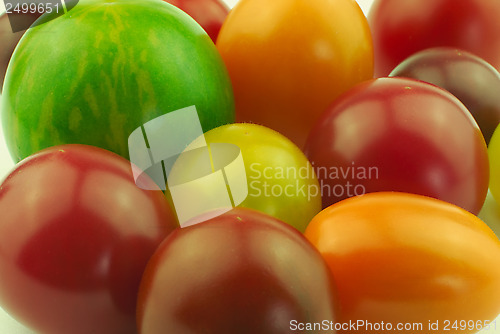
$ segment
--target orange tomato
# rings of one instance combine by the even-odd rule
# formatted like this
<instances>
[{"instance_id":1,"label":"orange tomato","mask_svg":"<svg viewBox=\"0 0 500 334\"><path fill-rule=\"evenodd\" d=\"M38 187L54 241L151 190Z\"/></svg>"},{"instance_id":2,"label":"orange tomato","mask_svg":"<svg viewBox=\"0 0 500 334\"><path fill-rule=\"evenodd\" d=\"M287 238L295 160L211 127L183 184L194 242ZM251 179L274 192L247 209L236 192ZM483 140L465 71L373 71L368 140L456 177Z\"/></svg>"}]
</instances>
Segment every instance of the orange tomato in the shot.
<instances>
[{"instance_id":1,"label":"orange tomato","mask_svg":"<svg viewBox=\"0 0 500 334\"><path fill-rule=\"evenodd\" d=\"M305 235L319 250L327 262L337 284L341 310L340 323L364 321L365 325L356 329L362 333L381 332L380 326L384 322L386 330L410 333L449 332L472 333L486 327L500 312L500 241L484 222L470 213L449 203L418 195L399 193L372 193L342 201L327 208L317 215L307 227Z\"/></svg>"},{"instance_id":2,"label":"orange tomato","mask_svg":"<svg viewBox=\"0 0 500 334\"><path fill-rule=\"evenodd\" d=\"M317 117L338 95L357 83L373 77L373 49L371 35L366 18L356 2L352 0L241 0L231 11L221 29L217 42L217 46L226 64L233 84L236 106L237 122L252 122L268 126L292 139L301 148L309 131Z\"/></svg>"}]
</instances>

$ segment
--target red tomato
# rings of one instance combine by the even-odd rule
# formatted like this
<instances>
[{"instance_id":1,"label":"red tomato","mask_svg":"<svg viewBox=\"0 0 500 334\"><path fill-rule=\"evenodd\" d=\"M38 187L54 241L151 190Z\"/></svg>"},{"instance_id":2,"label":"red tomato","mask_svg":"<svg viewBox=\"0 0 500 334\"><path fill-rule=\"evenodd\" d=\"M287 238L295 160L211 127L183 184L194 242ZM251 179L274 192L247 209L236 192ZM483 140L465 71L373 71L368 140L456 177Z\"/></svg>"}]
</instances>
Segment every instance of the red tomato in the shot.
<instances>
[{"instance_id":1,"label":"red tomato","mask_svg":"<svg viewBox=\"0 0 500 334\"><path fill-rule=\"evenodd\" d=\"M295 229L271 216L248 209L238 208L211 220L174 231L160 246L148 264L141 283L138 305L139 334L163 334L167 333L184 334L193 333L218 334L291 334L291 329L307 322L335 321L336 309L332 279L325 263L315 248ZM331 330L314 330L306 333L335 333Z\"/></svg>"},{"instance_id":2,"label":"red tomato","mask_svg":"<svg viewBox=\"0 0 500 334\"><path fill-rule=\"evenodd\" d=\"M474 117L483 133L486 143L489 143L491 136L500 122L500 75L496 69L482 59L468 52L452 48L441 47L423 50L409 57L400 64L391 72L390 76L406 77L420 80L431 83L445 89L454 95L464 104Z\"/></svg>"},{"instance_id":3,"label":"red tomato","mask_svg":"<svg viewBox=\"0 0 500 334\"><path fill-rule=\"evenodd\" d=\"M368 18L372 32L375 52L375 76L387 76L393 68L406 58L418 51L432 47L443 46L455 47L470 52L484 59L495 67L500 70L500 39L498 35L500 28L500 2L495 0L375 0L369 13Z\"/></svg>"},{"instance_id":4,"label":"red tomato","mask_svg":"<svg viewBox=\"0 0 500 334\"><path fill-rule=\"evenodd\" d=\"M288 137L299 147L303 147L308 132L319 114L341 93L361 81L372 78L373 74L373 50L370 30L365 16L354 0L318 0L312 1L270 0L241 0L231 11L223 25L217 42L217 46L228 69L234 89L237 121L255 123L269 127Z\"/></svg>"},{"instance_id":5,"label":"red tomato","mask_svg":"<svg viewBox=\"0 0 500 334\"><path fill-rule=\"evenodd\" d=\"M349 329L351 333L475 333L484 327L500 313L500 242L492 231L480 219L468 212L448 203L422 196L399 193L374 193L348 199L329 207L316 216L307 227L305 235L319 250L327 262L337 285L340 304L339 323L355 322L361 326ZM456 320L459 331L452 326ZM437 321L438 327L428 328ZM383 323L385 330L379 329Z\"/></svg>"},{"instance_id":6,"label":"red tomato","mask_svg":"<svg viewBox=\"0 0 500 334\"><path fill-rule=\"evenodd\" d=\"M219 0L164 0L167 2L174 5L184 11L188 14L203 27L214 43L216 40L222 25L229 12L229 9L223 1Z\"/></svg>"},{"instance_id":7,"label":"red tomato","mask_svg":"<svg viewBox=\"0 0 500 334\"><path fill-rule=\"evenodd\" d=\"M458 205L473 213L478 213L487 194L489 177L489 166L486 144L479 128L469 112L458 99L448 92L428 83L402 78L379 78L358 85L335 101L326 111L310 133L305 152L315 168L322 190L324 207L343 199L368 192L387 191L400 191L430 196Z\"/></svg>"},{"instance_id":8,"label":"red tomato","mask_svg":"<svg viewBox=\"0 0 500 334\"><path fill-rule=\"evenodd\" d=\"M177 222L161 191L145 191L136 186L133 179L130 162L110 152L89 146L77 145L65 145L44 150L20 162L0 186L0 210L2 217L0 224L0 305L16 319L27 326L44 333L63 334L117 334L136 333L135 312L137 294L142 273L148 260L165 236L176 227Z\"/></svg>"}]
</instances>

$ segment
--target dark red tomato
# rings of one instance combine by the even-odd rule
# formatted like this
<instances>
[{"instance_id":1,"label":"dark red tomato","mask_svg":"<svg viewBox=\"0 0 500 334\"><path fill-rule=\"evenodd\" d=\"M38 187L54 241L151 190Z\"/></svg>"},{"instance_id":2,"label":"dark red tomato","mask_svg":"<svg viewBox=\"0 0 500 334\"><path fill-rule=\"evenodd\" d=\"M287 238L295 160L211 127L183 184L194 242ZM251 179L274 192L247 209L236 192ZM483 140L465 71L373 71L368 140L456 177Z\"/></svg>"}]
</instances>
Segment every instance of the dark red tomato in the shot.
<instances>
[{"instance_id":1,"label":"dark red tomato","mask_svg":"<svg viewBox=\"0 0 500 334\"><path fill-rule=\"evenodd\" d=\"M140 334L163 334L167 333L184 334L198 333L211 334L289 334L295 329L305 328L307 322L334 322L336 312L333 283L328 267L319 253L298 230L268 215L247 209L237 208L223 215L202 223L174 231L161 245L148 264L140 287L137 316ZM311 330L306 333L334 333L335 331L323 328L322 330Z\"/></svg>"},{"instance_id":2,"label":"dark red tomato","mask_svg":"<svg viewBox=\"0 0 500 334\"><path fill-rule=\"evenodd\" d=\"M215 43L222 25L229 12L229 9L223 1L219 0L163 0L174 5L188 14L203 27L214 43Z\"/></svg>"},{"instance_id":3,"label":"dark red tomato","mask_svg":"<svg viewBox=\"0 0 500 334\"><path fill-rule=\"evenodd\" d=\"M472 116L459 100L450 93L436 86L416 80L403 78L379 78L358 85L336 100L324 113L311 132L304 152L314 165L322 191L324 208L345 198L369 192L388 191L399 191L429 196L455 204L473 213L478 213L487 194L489 175L487 148L480 130Z\"/></svg>"},{"instance_id":4,"label":"dark red tomato","mask_svg":"<svg viewBox=\"0 0 500 334\"><path fill-rule=\"evenodd\" d=\"M368 18L372 33L375 53L375 76L386 76L401 62L411 55L421 50L433 47L445 46L458 48L471 52L484 59L495 67L500 70L500 39L498 35L500 28L500 1L493 0L375 0L368 14Z\"/></svg>"},{"instance_id":5,"label":"dark red tomato","mask_svg":"<svg viewBox=\"0 0 500 334\"><path fill-rule=\"evenodd\" d=\"M429 82L447 90L457 97L467 108L475 118L488 144L493 133L500 122L500 75L498 71L484 60L468 52L452 48L441 47L423 50L408 58L400 64L391 72L390 76L407 77Z\"/></svg>"},{"instance_id":6,"label":"dark red tomato","mask_svg":"<svg viewBox=\"0 0 500 334\"><path fill-rule=\"evenodd\" d=\"M135 312L137 294L141 277L148 260L161 242L177 225L175 218L161 191L145 191L135 185L130 163L118 156L102 149L80 145L65 145L44 150L20 162L0 186L0 305L18 321L40 333L63 334L117 334L136 333Z\"/></svg>"}]
</instances>

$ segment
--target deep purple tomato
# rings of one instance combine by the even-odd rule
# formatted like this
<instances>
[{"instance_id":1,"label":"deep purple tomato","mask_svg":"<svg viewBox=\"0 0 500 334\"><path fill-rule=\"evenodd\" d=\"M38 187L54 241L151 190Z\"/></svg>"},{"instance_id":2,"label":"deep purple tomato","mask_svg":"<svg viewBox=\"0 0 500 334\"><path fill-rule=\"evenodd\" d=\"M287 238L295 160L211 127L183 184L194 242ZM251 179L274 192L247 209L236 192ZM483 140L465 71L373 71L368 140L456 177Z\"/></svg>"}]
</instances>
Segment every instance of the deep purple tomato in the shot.
<instances>
[{"instance_id":1,"label":"deep purple tomato","mask_svg":"<svg viewBox=\"0 0 500 334\"><path fill-rule=\"evenodd\" d=\"M391 72L390 76L406 77L420 80L431 83L445 89L457 97L467 108L475 118L488 144L493 133L500 122L500 74L496 69L484 60L468 52L457 49L441 47L423 50L409 57L400 64Z\"/></svg>"}]
</instances>

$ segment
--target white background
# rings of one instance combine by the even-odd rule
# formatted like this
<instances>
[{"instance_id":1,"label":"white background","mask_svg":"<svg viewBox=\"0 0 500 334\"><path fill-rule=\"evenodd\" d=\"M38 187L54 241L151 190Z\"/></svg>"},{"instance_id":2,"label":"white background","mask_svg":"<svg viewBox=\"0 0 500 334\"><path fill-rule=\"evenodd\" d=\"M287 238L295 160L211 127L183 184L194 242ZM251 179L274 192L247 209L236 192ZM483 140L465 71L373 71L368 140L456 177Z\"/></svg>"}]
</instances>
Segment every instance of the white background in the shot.
<instances>
[{"instance_id":1,"label":"white background","mask_svg":"<svg viewBox=\"0 0 500 334\"><path fill-rule=\"evenodd\" d=\"M14 320L0 308L0 334L37 334L34 332L25 328ZM4 178L14 165L7 150L3 137L2 129L0 126L0 181ZM373 0L357 0L363 11L367 14ZM484 331L482 334L500 334L500 315L497 319L497 329L495 330ZM231 8L238 0L224 0ZM5 10L3 6L5 4L0 0L0 14Z\"/></svg>"}]
</instances>

